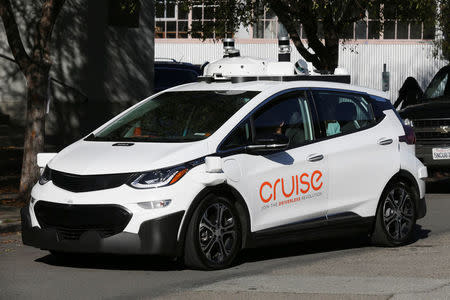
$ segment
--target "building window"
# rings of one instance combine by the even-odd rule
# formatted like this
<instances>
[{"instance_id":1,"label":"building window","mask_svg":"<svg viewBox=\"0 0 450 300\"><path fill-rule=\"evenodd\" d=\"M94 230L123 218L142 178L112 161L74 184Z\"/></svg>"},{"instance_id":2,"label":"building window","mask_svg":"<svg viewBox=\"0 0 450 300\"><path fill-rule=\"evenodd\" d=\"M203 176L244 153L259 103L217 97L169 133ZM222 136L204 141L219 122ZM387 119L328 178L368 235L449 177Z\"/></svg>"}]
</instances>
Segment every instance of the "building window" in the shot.
<instances>
[{"instance_id":1,"label":"building window","mask_svg":"<svg viewBox=\"0 0 450 300\"><path fill-rule=\"evenodd\" d=\"M155 1L155 38L177 38L177 6L175 1L162 0L158 1Z\"/></svg>"},{"instance_id":2,"label":"building window","mask_svg":"<svg viewBox=\"0 0 450 300\"><path fill-rule=\"evenodd\" d=\"M205 25L213 24L216 6L200 3L193 6L191 10L186 6L179 4L174 0L155 0L155 38L169 39L206 38L219 39L224 37L213 31L209 33L205 36L202 29ZM348 40L365 40L369 39L400 40L434 40L435 30L434 25L426 26L422 23L414 22L404 22L396 20L396 14L395 7L391 6L385 6L382 17L380 9L371 11L364 11L365 17L361 20L349 25L344 31L342 38ZM266 7L262 7L259 11L259 19L252 27L250 31L252 39L275 39L281 36L287 35L287 31L282 24L278 22L278 19L274 12ZM323 24L319 19L318 26L318 38L324 39ZM301 25L298 24L299 31L301 38L306 39L307 37ZM109 0L112 2L134 2L139 3L139 0Z\"/></svg>"},{"instance_id":3,"label":"building window","mask_svg":"<svg viewBox=\"0 0 450 300\"><path fill-rule=\"evenodd\" d=\"M259 21L253 26L253 38L264 39L276 39L278 36L278 32L280 27L276 16L269 8L261 9Z\"/></svg>"},{"instance_id":4,"label":"building window","mask_svg":"<svg viewBox=\"0 0 450 300\"><path fill-rule=\"evenodd\" d=\"M210 33L206 36L203 35L202 30L203 26L214 21L214 14L216 6L212 5L202 4L194 5L190 11L186 5L178 4L172 0L159 0L155 2L155 38L165 38L169 39L174 38L182 39L191 38L221 38L214 32Z\"/></svg>"}]
</instances>

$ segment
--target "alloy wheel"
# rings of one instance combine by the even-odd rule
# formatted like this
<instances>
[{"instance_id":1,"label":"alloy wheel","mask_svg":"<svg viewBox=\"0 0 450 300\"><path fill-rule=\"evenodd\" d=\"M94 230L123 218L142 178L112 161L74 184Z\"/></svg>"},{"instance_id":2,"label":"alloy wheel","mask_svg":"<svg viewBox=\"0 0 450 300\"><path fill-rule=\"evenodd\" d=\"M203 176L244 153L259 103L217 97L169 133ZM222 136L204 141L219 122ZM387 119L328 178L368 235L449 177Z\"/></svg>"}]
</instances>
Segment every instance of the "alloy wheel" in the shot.
<instances>
[{"instance_id":1,"label":"alloy wheel","mask_svg":"<svg viewBox=\"0 0 450 300\"><path fill-rule=\"evenodd\" d=\"M201 250L206 258L210 261L217 264L223 263L230 255L232 255L236 246L237 230L238 230L233 212L224 203L213 203L207 207L202 216L199 225L199 241Z\"/></svg>"},{"instance_id":2,"label":"alloy wheel","mask_svg":"<svg viewBox=\"0 0 450 300\"><path fill-rule=\"evenodd\" d=\"M407 190L402 187L396 187L387 194L383 207L383 223L386 231L390 238L399 242L409 235L414 224L414 206L411 195L409 194Z\"/></svg>"}]
</instances>

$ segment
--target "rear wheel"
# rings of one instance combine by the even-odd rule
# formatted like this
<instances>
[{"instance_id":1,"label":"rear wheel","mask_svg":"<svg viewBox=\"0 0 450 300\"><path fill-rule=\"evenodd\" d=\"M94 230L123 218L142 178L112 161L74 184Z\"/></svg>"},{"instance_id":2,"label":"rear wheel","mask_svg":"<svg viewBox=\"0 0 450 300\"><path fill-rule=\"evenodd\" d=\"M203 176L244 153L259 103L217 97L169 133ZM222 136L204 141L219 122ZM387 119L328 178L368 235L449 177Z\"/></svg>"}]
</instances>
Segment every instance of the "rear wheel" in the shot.
<instances>
[{"instance_id":1,"label":"rear wheel","mask_svg":"<svg viewBox=\"0 0 450 300\"><path fill-rule=\"evenodd\" d=\"M210 194L203 200L195 211L190 221L186 237L184 256L184 261L187 266L198 269L222 269L231 266L241 247L242 234L241 225L236 208L230 200L226 198Z\"/></svg>"},{"instance_id":2,"label":"rear wheel","mask_svg":"<svg viewBox=\"0 0 450 300\"><path fill-rule=\"evenodd\" d=\"M404 182L399 181L388 185L382 195L376 217L376 221L374 231L372 237L372 243L385 246L398 246L406 244L411 241L414 235L414 227L416 223L416 210L415 201L417 196L413 189L405 184Z\"/></svg>"}]
</instances>

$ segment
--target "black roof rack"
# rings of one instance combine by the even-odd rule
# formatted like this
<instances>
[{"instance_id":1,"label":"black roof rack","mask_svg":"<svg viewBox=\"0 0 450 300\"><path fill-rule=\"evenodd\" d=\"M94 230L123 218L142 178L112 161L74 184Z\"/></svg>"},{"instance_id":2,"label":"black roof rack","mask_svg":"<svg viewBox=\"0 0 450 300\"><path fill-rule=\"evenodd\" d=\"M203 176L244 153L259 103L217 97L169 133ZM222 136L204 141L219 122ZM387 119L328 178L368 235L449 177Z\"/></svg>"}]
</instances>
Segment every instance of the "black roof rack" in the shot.
<instances>
[{"instance_id":1,"label":"black roof rack","mask_svg":"<svg viewBox=\"0 0 450 300\"><path fill-rule=\"evenodd\" d=\"M304 81L322 81L342 83L350 84L350 75L298 75L276 76L234 76L226 77L219 74L215 74L215 76L198 76L198 82L204 82L208 83L217 82L224 82L239 83L255 81L277 81L281 82Z\"/></svg>"}]
</instances>

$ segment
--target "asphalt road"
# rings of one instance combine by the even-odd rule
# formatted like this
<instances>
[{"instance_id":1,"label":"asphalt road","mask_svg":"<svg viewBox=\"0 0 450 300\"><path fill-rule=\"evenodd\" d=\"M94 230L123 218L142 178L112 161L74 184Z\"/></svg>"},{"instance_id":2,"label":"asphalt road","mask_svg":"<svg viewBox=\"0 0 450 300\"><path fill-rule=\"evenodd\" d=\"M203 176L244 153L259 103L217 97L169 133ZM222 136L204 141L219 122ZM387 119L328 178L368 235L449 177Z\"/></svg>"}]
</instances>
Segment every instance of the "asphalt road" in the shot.
<instances>
[{"instance_id":1,"label":"asphalt road","mask_svg":"<svg viewBox=\"0 0 450 300\"><path fill-rule=\"evenodd\" d=\"M0 299L83 299L116 298L144 299L152 298L193 299L271 299L280 297L290 299L450 299L450 194L427 194L428 215L417 223L417 240L410 245L398 248L385 248L373 247L358 239L329 240L251 250L243 253L237 266L227 270L210 272L185 270L175 262L161 258L122 256L94 256L64 263L59 262L47 252L21 245L19 233L0 236Z\"/></svg>"}]
</instances>

